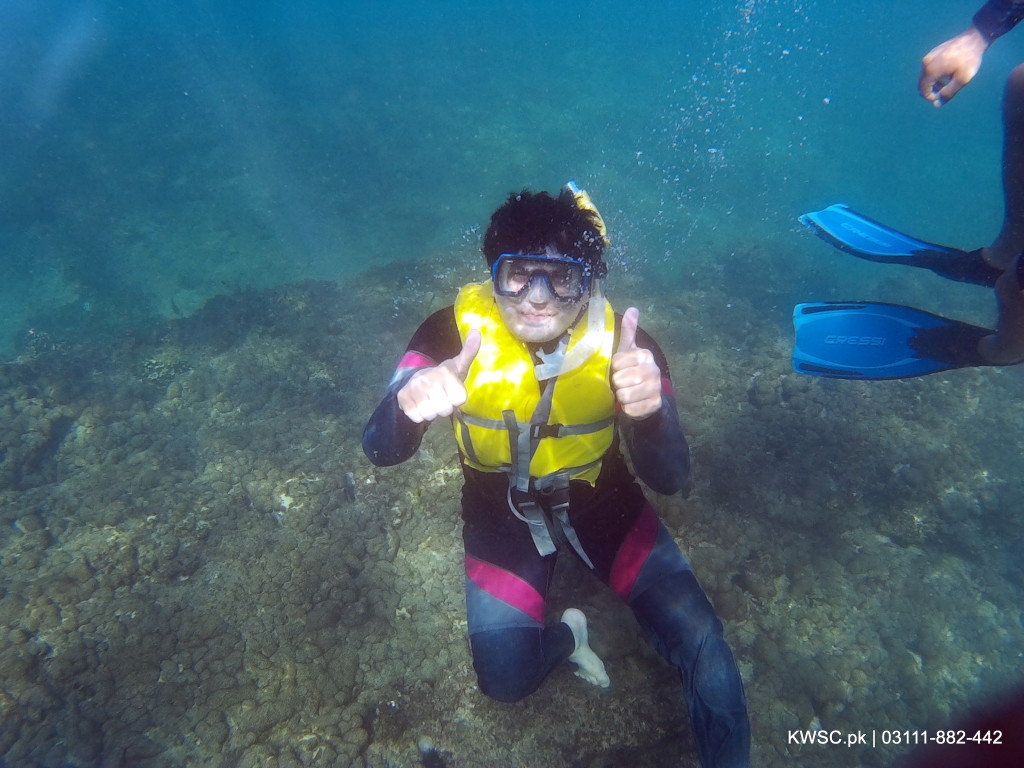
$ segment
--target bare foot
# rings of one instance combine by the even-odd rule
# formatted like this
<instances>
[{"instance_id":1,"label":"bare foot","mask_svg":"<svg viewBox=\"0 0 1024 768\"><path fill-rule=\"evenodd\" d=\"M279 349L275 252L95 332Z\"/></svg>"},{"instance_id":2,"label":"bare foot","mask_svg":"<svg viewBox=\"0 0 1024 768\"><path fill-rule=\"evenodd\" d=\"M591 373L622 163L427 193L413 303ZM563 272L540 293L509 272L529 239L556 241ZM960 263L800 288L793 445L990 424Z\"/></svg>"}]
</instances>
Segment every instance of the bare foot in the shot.
<instances>
[{"instance_id":1,"label":"bare foot","mask_svg":"<svg viewBox=\"0 0 1024 768\"><path fill-rule=\"evenodd\" d=\"M587 682L606 689L610 686L610 681L602 661L589 646L588 630L586 616L579 610L571 607L562 614L561 621L568 625L573 634L575 642L575 651L570 655L569 660L578 666L574 674Z\"/></svg>"}]
</instances>

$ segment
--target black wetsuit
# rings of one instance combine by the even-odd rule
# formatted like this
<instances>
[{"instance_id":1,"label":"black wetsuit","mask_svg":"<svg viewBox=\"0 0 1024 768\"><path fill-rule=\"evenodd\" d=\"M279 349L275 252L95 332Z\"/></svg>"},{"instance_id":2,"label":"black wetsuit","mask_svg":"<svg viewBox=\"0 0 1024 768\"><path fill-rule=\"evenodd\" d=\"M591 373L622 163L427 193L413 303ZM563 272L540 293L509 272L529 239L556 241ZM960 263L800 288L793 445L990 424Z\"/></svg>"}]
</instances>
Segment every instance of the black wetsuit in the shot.
<instances>
[{"instance_id":1,"label":"black wetsuit","mask_svg":"<svg viewBox=\"0 0 1024 768\"><path fill-rule=\"evenodd\" d=\"M990 43L1015 27L1024 17L1024 0L990 0L973 16L973 24Z\"/></svg>"},{"instance_id":2,"label":"black wetsuit","mask_svg":"<svg viewBox=\"0 0 1024 768\"><path fill-rule=\"evenodd\" d=\"M706 766L749 766L749 725L740 677L720 623L684 555L660 521L624 461L617 437L603 458L601 473L594 484L571 481L569 519L595 574L627 602L661 653L679 669L702 763ZM501 701L517 701L536 689L553 668L575 651L573 634L565 623L545 624L545 601L556 555L541 556L526 524L511 511L507 497L510 482L504 473L479 471L463 464L462 518L466 563L467 618L474 664L482 692ZM415 371L457 356L462 346L452 306L430 316L415 333L383 399L363 432L363 450L376 465L393 465L408 459L416 450L428 425L414 423L398 408L397 393ZM689 473L688 448L679 423L665 357L651 337L638 328L637 345L650 350L663 374L662 408L655 414L638 422L618 413L618 430L640 477L659 493L671 494L685 487ZM622 317L616 315L616 334Z\"/></svg>"}]
</instances>

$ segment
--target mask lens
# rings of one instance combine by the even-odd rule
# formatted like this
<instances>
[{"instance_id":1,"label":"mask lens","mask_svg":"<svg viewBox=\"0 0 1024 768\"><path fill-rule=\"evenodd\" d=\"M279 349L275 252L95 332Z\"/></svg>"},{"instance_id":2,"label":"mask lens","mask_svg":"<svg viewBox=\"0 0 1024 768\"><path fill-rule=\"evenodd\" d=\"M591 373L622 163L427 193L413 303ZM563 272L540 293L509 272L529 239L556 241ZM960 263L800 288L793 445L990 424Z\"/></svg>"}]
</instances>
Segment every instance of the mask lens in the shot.
<instances>
[{"instance_id":1,"label":"mask lens","mask_svg":"<svg viewBox=\"0 0 1024 768\"><path fill-rule=\"evenodd\" d=\"M535 280L541 279L555 298L564 301L575 301L582 297L587 283L587 278L583 265L579 262L573 260L550 257L522 256L506 254L501 256L494 266L493 275L495 290L501 296L520 297L529 291Z\"/></svg>"}]
</instances>

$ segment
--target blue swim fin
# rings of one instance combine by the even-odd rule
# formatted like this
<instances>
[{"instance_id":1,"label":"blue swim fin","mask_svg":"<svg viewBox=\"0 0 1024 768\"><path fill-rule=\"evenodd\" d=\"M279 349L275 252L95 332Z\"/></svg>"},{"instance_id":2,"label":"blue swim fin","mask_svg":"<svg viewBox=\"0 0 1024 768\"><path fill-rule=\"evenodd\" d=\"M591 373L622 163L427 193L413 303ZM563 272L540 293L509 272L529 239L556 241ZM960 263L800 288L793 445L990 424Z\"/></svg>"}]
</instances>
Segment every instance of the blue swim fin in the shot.
<instances>
[{"instance_id":1,"label":"blue swim fin","mask_svg":"<svg viewBox=\"0 0 1024 768\"><path fill-rule=\"evenodd\" d=\"M794 309L793 319L796 338L793 355L793 368L799 373L825 377L870 380L907 378L955 368L987 365L977 350L978 340L994 331L905 306L873 302L817 302L799 304Z\"/></svg>"},{"instance_id":2,"label":"blue swim fin","mask_svg":"<svg viewBox=\"0 0 1024 768\"><path fill-rule=\"evenodd\" d=\"M1002 273L1000 269L991 266L984 260L981 249L966 251L920 240L890 228L863 215L842 204L834 204L822 210L801 215L800 221L809 227L819 236L838 249L870 261L919 267L928 269L945 278L957 281L991 287Z\"/></svg>"}]
</instances>

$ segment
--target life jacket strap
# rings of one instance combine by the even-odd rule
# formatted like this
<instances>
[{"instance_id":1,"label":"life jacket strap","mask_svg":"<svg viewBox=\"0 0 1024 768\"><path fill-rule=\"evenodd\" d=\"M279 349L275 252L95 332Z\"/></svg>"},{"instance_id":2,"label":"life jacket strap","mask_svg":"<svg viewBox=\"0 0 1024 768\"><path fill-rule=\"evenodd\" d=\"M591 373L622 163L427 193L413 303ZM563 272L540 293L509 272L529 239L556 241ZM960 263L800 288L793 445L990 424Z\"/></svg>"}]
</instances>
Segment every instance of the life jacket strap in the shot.
<instances>
[{"instance_id":1,"label":"life jacket strap","mask_svg":"<svg viewBox=\"0 0 1024 768\"><path fill-rule=\"evenodd\" d=\"M515 516L526 523L538 553L542 556L547 556L554 553L556 549L548 519L540 505L527 496L517 501L512 501L512 493L518 494L522 492L514 491L510 485L509 492L509 506Z\"/></svg>"},{"instance_id":2,"label":"life jacket strap","mask_svg":"<svg viewBox=\"0 0 1024 768\"><path fill-rule=\"evenodd\" d=\"M570 501L570 476L567 470L536 480L527 491L519 491L510 484L508 496L509 506L515 516L527 523L536 548L539 554L546 556L555 552L559 541L569 545L589 568L593 569L594 565L586 553L569 517Z\"/></svg>"}]
</instances>

